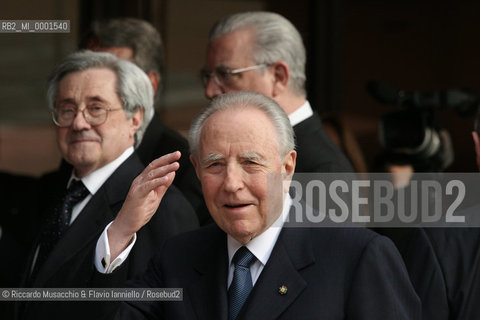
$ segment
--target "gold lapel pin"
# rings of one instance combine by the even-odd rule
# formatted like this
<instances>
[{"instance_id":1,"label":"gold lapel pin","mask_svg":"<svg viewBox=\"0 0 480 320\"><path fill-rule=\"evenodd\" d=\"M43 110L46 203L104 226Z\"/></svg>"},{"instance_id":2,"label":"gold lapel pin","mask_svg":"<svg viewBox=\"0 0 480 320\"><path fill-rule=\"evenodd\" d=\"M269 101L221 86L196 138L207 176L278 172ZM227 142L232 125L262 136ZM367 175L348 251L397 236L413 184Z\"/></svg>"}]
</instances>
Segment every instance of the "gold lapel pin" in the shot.
<instances>
[{"instance_id":1,"label":"gold lapel pin","mask_svg":"<svg viewBox=\"0 0 480 320\"><path fill-rule=\"evenodd\" d=\"M283 286L279 287L279 294L283 295L287 294L288 289L287 288L285 285L281 285Z\"/></svg>"}]
</instances>

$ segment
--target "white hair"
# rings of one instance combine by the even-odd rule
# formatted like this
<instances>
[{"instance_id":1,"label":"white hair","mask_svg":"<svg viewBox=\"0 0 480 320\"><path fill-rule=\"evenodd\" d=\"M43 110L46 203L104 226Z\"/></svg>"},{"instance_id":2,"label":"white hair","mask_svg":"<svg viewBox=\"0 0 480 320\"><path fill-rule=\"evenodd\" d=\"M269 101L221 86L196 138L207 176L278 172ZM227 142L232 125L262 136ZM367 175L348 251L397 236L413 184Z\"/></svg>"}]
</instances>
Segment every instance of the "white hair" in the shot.
<instances>
[{"instance_id":1,"label":"white hair","mask_svg":"<svg viewBox=\"0 0 480 320\"><path fill-rule=\"evenodd\" d=\"M201 131L203 126L208 118L217 112L232 109L240 109L248 107L254 108L264 113L274 126L278 139L278 149L281 156L285 156L289 152L295 148L295 143L294 132L287 115L281 107L273 100L261 94L247 91L239 91L222 94L212 99L208 106L202 111L192 123L189 133L189 141L191 154L198 160L198 151Z\"/></svg>"},{"instance_id":2,"label":"white hair","mask_svg":"<svg viewBox=\"0 0 480 320\"><path fill-rule=\"evenodd\" d=\"M305 85L306 77L305 73L306 55L306 51L300 34L291 22L277 13L258 11L256 12L246 12L234 14L226 17L221 20L214 25L210 33L209 40L211 41L216 38L241 29L249 29L253 30L254 39L253 48L253 59L255 64L271 64L278 61L284 61L288 66L290 70L290 80L289 85L293 92L303 95L306 95Z\"/></svg>"}]
</instances>

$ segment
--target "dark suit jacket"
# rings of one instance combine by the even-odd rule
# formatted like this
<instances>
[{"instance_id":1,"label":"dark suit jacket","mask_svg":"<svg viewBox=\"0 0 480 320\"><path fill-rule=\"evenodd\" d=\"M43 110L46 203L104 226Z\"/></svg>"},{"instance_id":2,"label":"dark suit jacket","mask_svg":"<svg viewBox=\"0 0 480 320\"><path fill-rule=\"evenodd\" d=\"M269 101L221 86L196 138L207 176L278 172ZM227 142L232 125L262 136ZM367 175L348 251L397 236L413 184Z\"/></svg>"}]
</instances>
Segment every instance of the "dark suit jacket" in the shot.
<instances>
[{"instance_id":1,"label":"dark suit jacket","mask_svg":"<svg viewBox=\"0 0 480 320\"><path fill-rule=\"evenodd\" d=\"M178 133L164 125L157 114L155 113L143 136L141 144L136 150L143 163L147 165L155 159L163 155L179 150L182 154L181 158L179 161L180 167L176 174L175 179L173 183L185 196L189 200L197 214L201 225L207 224L212 221L204 200L200 183L197 177L193 166L189 159L190 152L187 140Z\"/></svg>"},{"instance_id":2,"label":"dark suit jacket","mask_svg":"<svg viewBox=\"0 0 480 320\"><path fill-rule=\"evenodd\" d=\"M447 288L444 280L445 272L440 266L439 259L428 234L423 228L377 228L375 231L390 238L394 243L399 251L403 259L413 285L422 303L422 320L439 320L458 319L450 317L449 305L447 295ZM450 259L450 255L446 255L446 260Z\"/></svg>"},{"instance_id":3,"label":"dark suit jacket","mask_svg":"<svg viewBox=\"0 0 480 320\"><path fill-rule=\"evenodd\" d=\"M438 307L447 311L448 319L480 319L480 228L431 228L425 230L434 251L438 264L439 270L443 276L444 291L443 294L437 294Z\"/></svg>"},{"instance_id":4,"label":"dark suit jacket","mask_svg":"<svg viewBox=\"0 0 480 320\"><path fill-rule=\"evenodd\" d=\"M354 172L352 166L338 146L333 142L323 128L319 115L315 112L312 116L299 123L293 127L295 133L297 157L295 172L318 172L322 173L335 172Z\"/></svg>"},{"instance_id":5,"label":"dark suit jacket","mask_svg":"<svg viewBox=\"0 0 480 320\"><path fill-rule=\"evenodd\" d=\"M401 229L392 229L376 230L391 237L397 246L404 260L413 284L422 302L423 320L461 320L480 319L480 228L403 228Z\"/></svg>"},{"instance_id":6,"label":"dark suit jacket","mask_svg":"<svg viewBox=\"0 0 480 320\"><path fill-rule=\"evenodd\" d=\"M237 319L245 319L420 319L420 303L408 279L408 275L394 246L388 239L365 229L307 228L283 228L269 259ZM212 225L168 240L160 252L156 255L142 281L134 284L139 287L161 287L183 288L183 302L130 302L122 304L115 319L227 319L228 310L227 293L227 276L228 260L226 234L216 226ZM287 286L287 295L278 294L281 285Z\"/></svg>"},{"instance_id":7,"label":"dark suit jacket","mask_svg":"<svg viewBox=\"0 0 480 320\"><path fill-rule=\"evenodd\" d=\"M150 222L137 233L137 242L129 258L114 276L99 277L94 266L94 254L97 241L107 224L114 219L125 199L133 179L145 168L137 156L133 154L113 173L91 199L60 240L40 270L31 286L39 288L86 287L121 287L126 280L134 278L144 271L149 260L164 240L175 234L198 227L196 215L189 203L175 188L168 190L163 199L160 206ZM87 319L98 315L102 303L42 302L27 302L19 305L18 312L22 315L22 319L69 319L73 318ZM46 216L64 190L69 175L60 171L41 178L39 197L43 216L39 220L38 226L42 226ZM26 268L31 268L33 253L37 245L35 243ZM23 281L28 281L26 275Z\"/></svg>"}]
</instances>

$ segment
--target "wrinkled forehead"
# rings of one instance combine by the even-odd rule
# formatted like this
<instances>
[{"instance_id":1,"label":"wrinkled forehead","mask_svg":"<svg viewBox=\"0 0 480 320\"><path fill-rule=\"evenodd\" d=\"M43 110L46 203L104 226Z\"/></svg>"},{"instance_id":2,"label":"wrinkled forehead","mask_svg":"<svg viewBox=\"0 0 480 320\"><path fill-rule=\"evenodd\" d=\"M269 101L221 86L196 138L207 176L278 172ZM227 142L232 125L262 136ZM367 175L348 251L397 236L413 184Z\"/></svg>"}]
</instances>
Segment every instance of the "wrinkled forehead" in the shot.
<instances>
[{"instance_id":1,"label":"wrinkled forehead","mask_svg":"<svg viewBox=\"0 0 480 320\"><path fill-rule=\"evenodd\" d=\"M203 149L218 145L221 143L226 143L236 145L250 145L258 149L265 148L278 150L278 138L276 130L272 122L264 112L252 106L237 106L231 108L220 110L215 112L207 118L202 127L200 134L199 148Z\"/></svg>"},{"instance_id":2,"label":"wrinkled forehead","mask_svg":"<svg viewBox=\"0 0 480 320\"><path fill-rule=\"evenodd\" d=\"M114 71L108 68L101 67L101 68L93 67L95 68L89 68L85 70L71 72L64 75L59 82L56 92L55 100L66 98L77 98L81 96L92 97L102 97L105 99L119 99L116 88L117 82L117 77Z\"/></svg>"}]
</instances>

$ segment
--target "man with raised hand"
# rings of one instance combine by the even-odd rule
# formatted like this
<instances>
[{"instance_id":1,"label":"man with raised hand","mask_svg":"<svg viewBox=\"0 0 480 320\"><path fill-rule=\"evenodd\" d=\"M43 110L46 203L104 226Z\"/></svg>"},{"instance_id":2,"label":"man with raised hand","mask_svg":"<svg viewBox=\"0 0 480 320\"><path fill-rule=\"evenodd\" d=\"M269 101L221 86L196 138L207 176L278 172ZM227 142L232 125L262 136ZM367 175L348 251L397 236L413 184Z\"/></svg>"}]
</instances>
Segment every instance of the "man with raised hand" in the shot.
<instances>
[{"instance_id":1,"label":"man with raised hand","mask_svg":"<svg viewBox=\"0 0 480 320\"><path fill-rule=\"evenodd\" d=\"M201 182L205 200L215 224L167 240L150 264L148 270L140 281L132 284L140 288L183 288L183 301L131 301L122 304L115 319L369 319L420 319L420 304L397 250L388 239L366 229L358 228L317 228L313 225L294 228L283 224L293 207L288 191L295 168L296 160L293 131L286 114L274 101L258 93L244 92L222 94L214 99L193 123L190 132L191 159ZM145 206L156 202L156 190L168 176L168 167L150 166L137 179L123 207L111 226L123 231L109 234L108 242L112 255L121 254L134 237L136 231L154 214L154 208Z\"/></svg>"}]
</instances>

